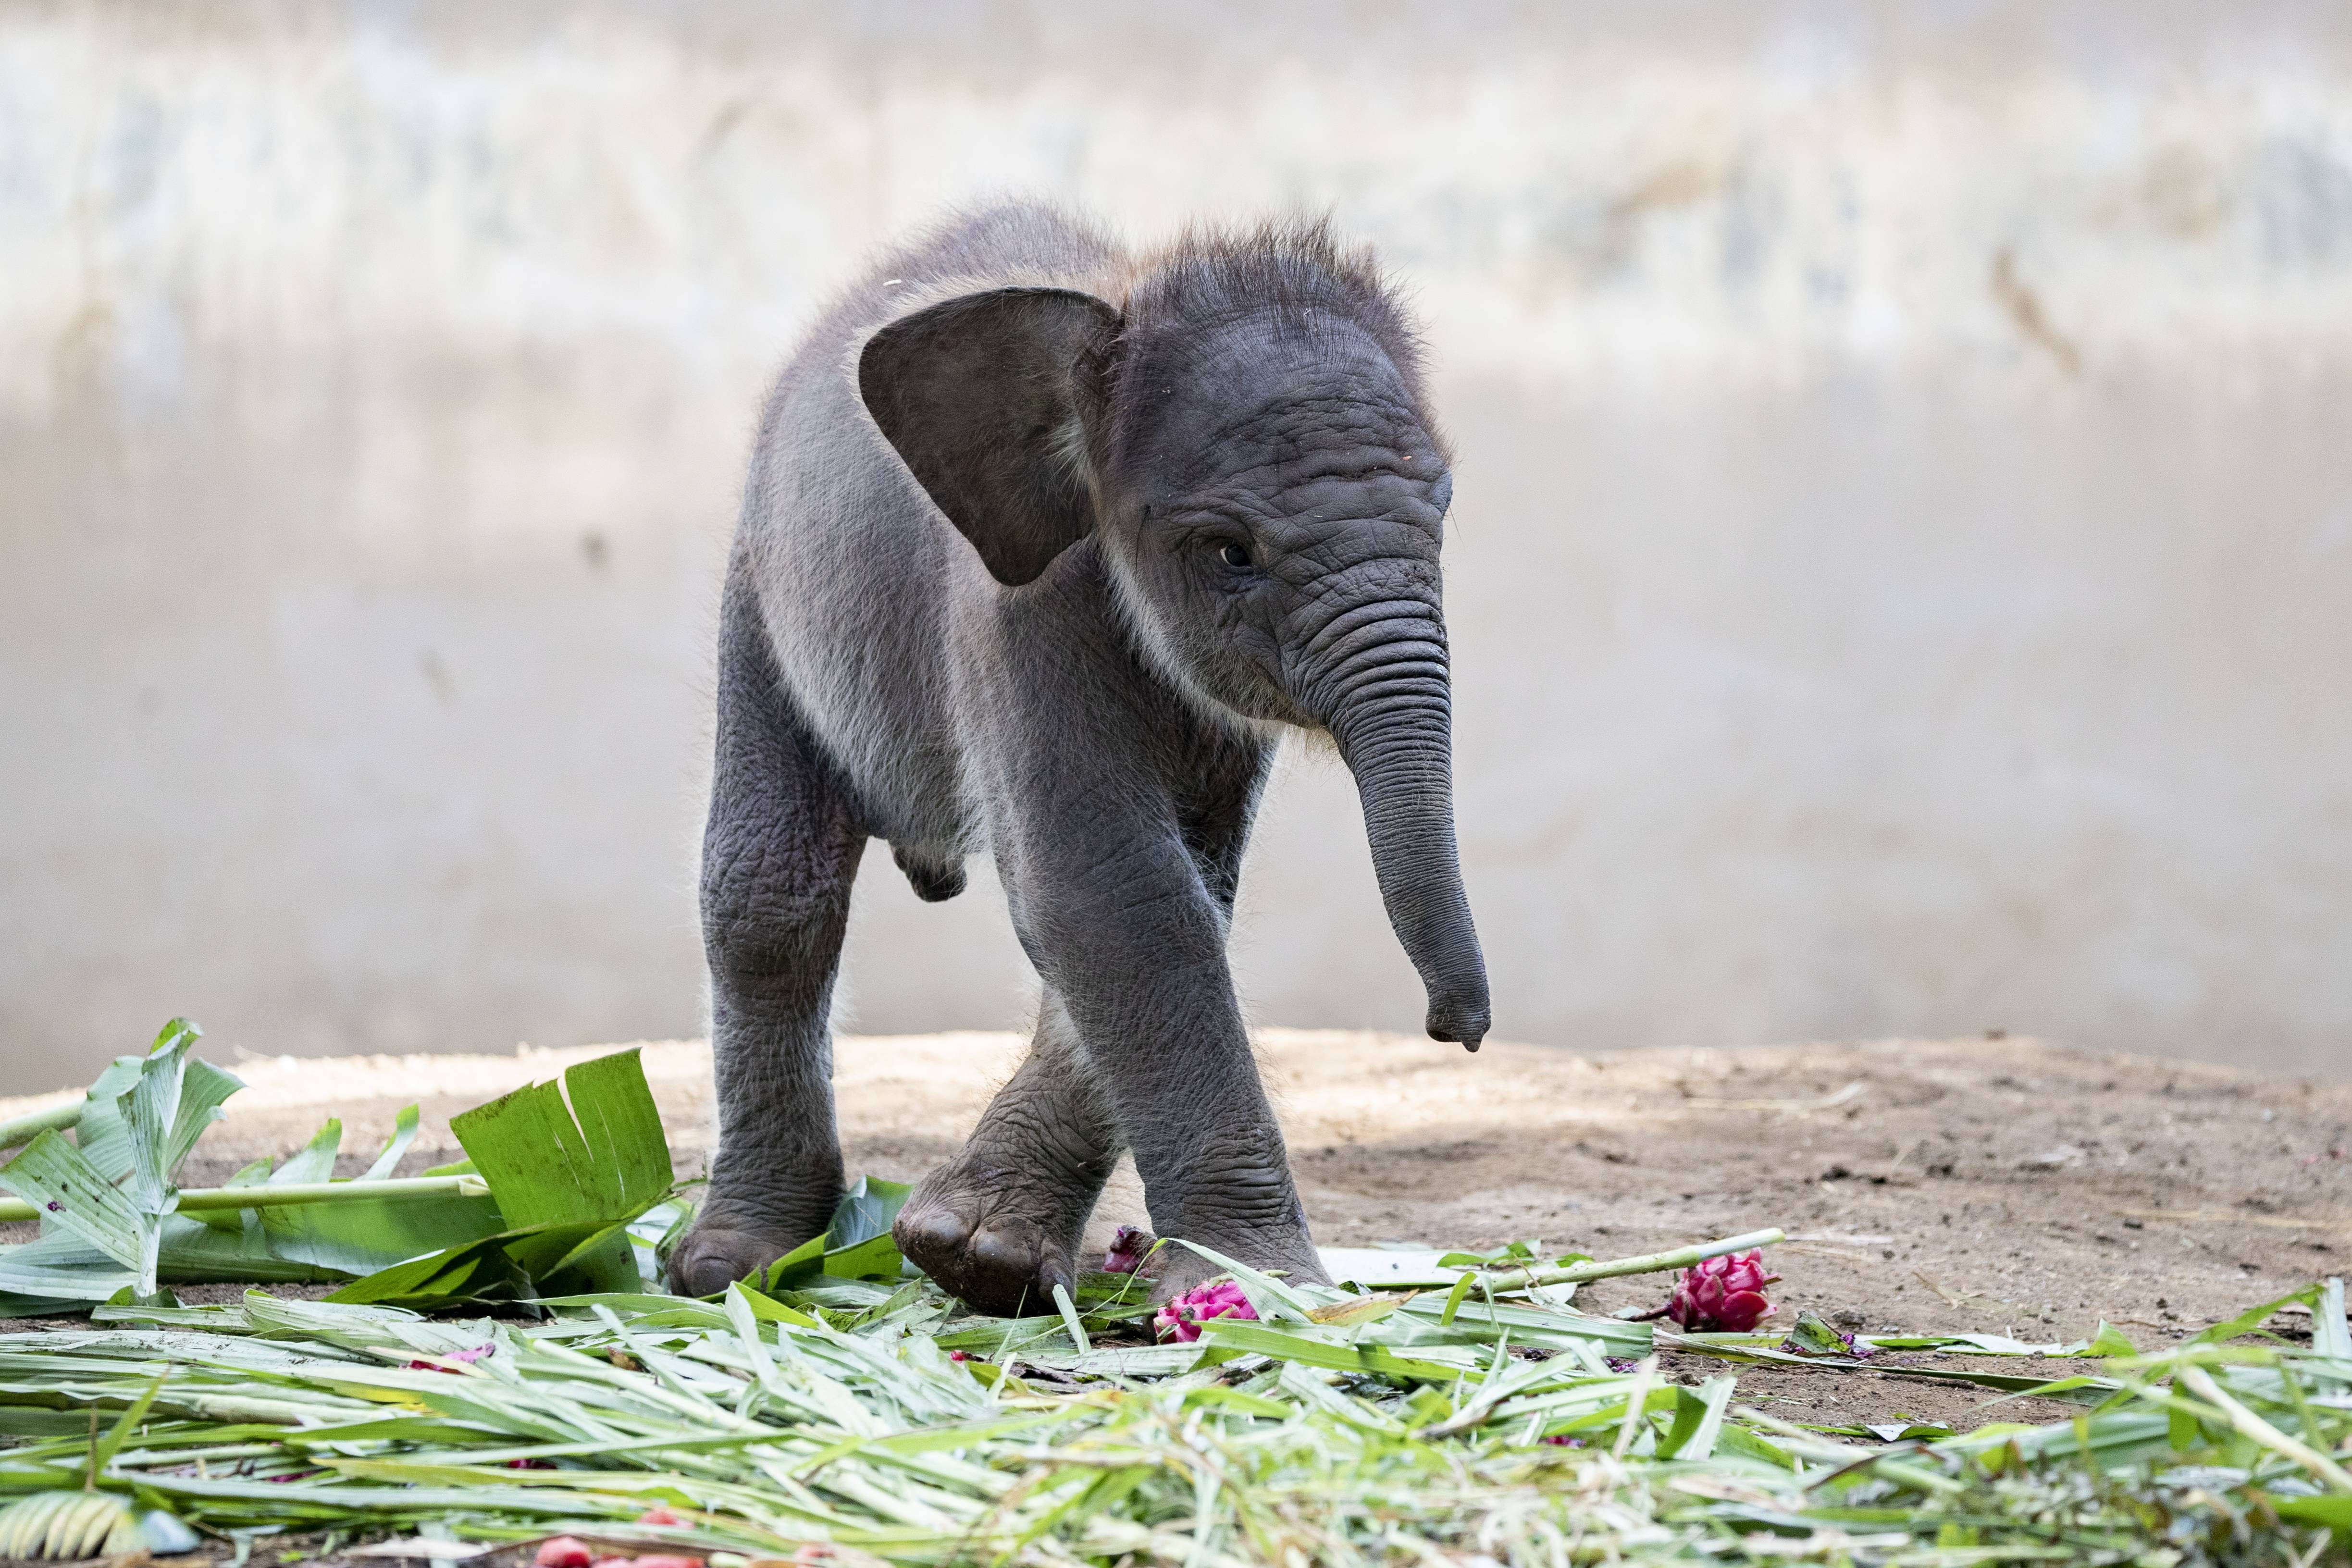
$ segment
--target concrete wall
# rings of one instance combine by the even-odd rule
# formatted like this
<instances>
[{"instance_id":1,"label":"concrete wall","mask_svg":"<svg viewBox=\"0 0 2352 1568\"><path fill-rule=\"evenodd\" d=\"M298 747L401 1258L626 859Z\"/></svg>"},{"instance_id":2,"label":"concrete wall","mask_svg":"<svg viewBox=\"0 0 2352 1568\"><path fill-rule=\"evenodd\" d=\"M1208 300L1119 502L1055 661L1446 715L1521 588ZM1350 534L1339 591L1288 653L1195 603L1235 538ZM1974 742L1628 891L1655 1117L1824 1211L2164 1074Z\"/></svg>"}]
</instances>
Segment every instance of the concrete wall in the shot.
<instances>
[{"instance_id":1,"label":"concrete wall","mask_svg":"<svg viewBox=\"0 0 2352 1568\"><path fill-rule=\"evenodd\" d=\"M1459 652L1461 819L1503 1034L1592 1046L2005 1029L2339 1073L2352 1052L2352 15L2335 4L1300 5L140 5L0 4L0 1076L15 1091L74 1081L180 1010L259 1051L477 1049L692 1031L700 1004L691 890L718 571L758 390L824 288L870 244L950 203L1008 189L1076 198L1146 236L1192 215L1327 204L1415 283L1461 457L1449 591ZM1300 760L1277 783L1249 872L1238 968L1266 1021L1413 1027L1419 993L1380 915L1346 777ZM1012 1022L1022 969L985 879L957 904L918 906L877 854L860 890L847 996L868 1031Z\"/></svg>"}]
</instances>

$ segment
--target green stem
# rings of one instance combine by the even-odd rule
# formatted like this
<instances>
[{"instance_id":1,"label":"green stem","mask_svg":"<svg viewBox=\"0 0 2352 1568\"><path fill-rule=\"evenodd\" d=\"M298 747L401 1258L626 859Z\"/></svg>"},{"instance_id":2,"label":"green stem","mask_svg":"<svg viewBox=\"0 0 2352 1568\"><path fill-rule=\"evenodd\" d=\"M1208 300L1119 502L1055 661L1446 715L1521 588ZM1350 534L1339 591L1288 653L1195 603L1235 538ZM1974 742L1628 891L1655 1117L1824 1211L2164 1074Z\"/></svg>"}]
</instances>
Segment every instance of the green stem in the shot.
<instances>
[{"instance_id":1,"label":"green stem","mask_svg":"<svg viewBox=\"0 0 2352 1568\"><path fill-rule=\"evenodd\" d=\"M2176 1381L2221 1410L2231 1426L2242 1436L2286 1458L2311 1472L2326 1486L2338 1492L2352 1492L2352 1475L2328 1458L2277 1428L2223 1391L2201 1366L2181 1365L2176 1375Z\"/></svg>"},{"instance_id":2,"label":"green stem","mask_svg":"<svg viewBox=\"0 0 2352 1568\"><path fill-rule=\"evenodd\" d=\"M1586 1282L1596 1280L1685 1269L1716 1257L1777 1243L1786 1239L1782 1229L1770 1228L1662 1252L1610 1260L1600 1260L1551 1268L1517 1270L1496 1275L1482 1281L1495 1295L1544 1286Z\"/></svg>"},{"instance_id":3,"label":"green stem","mask_svg":"<svg viewBox=\"0 0 2352 1568\"><path fill-rule=\"evenodd\" d=\"M241 1186L184 1190L177 1195L176 1211L184 1213L286 1207L324 1203L485 1197L489 1189L478 1176L463 1176ZM29 1220L41 1217L32 1204L19 1199L0 1199L0 1222Z\"/></svg>"},{"instance_id":4,"label":"green stem","mask_svg":"<svg viewBox=\"0 0 2352 1568\"><path fill-rule=\"evenodd\" d=\"M28 1143L42 1132L51 1130L64 1131L77 1126L87 1106L85 1098L0 1124L0 1150Z\"/></svg>"}]
</instances>

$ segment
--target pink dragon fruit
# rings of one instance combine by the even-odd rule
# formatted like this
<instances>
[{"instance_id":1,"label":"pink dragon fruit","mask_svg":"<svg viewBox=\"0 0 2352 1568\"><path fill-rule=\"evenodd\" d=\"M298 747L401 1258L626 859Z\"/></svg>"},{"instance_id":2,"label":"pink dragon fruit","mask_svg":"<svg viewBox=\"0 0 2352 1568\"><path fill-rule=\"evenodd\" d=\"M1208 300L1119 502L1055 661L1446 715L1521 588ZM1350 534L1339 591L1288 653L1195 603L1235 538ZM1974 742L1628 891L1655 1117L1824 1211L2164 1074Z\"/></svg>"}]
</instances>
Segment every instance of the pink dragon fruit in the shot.
<instances>
[{"instance_id":1,"label":"pink dragon fruit","mask_svg":"<svg viewBox=\"0 0 2352 1568\"><path fill-rule=\"evenodd\" d=\"M1134 1274L1139 1270L1145 1260L1158 1245L1158 1239L1150 1232L1131 1225L1121 1225L1118 1229L1104 1259L1102 1271L1109 1273Z\"/></svg>"},{"instance_id":2,"label":"pink dragon fruit","mask_svg":"<svg viewBox=\"0 0 2352 1568\"><path fill-rule=\"evenodd\" d=\"M1255 1319L1257 1315L1240 1286L1230 1280L1221 1280L1198 1286L1171 1299L1159 1309L1152 1322L1160 1337L1190 1343L1201 1338L1201 1323L1213 1318Z\"/></svg>"},{"instance_id":3,"label":"pink dragon fruit","mask_svg":"<svg viewBox=\"0 0 2352 1568\"><path fill-rule=\"evenodd\" d=\"M1681 1273L1663 1314L1688 1332L1749 1332L1776 1310L1762 1291L1780 1278L1766 1274L1759 1249L1706 1260Z\"/></svg>"}]
</instances>

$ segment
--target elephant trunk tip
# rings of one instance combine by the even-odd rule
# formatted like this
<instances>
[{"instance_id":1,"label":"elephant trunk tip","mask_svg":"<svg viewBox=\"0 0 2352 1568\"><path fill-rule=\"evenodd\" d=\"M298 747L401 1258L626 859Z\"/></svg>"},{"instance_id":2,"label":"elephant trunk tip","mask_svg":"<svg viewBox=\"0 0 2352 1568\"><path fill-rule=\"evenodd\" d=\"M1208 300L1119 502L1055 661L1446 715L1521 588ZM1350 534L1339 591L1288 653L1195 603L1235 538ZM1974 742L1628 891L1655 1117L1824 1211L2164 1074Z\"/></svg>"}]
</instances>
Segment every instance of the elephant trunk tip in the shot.
<instances>
[{"instance_id":1,"label":"elephant trunk tip","mask_svg":"<svg viewBox=\"0 0 2352 1568\"><path fill-rule=\"evenodd\" d=\"M1468 1052L1476 1053L1488 1030L1490 1023L1490 1009L1483 996L1473 1004L1433 998L1426 1018L1425 1025L1428 1035L1435 1040L1461 1043Z\"/></svg>"}]
</instances>

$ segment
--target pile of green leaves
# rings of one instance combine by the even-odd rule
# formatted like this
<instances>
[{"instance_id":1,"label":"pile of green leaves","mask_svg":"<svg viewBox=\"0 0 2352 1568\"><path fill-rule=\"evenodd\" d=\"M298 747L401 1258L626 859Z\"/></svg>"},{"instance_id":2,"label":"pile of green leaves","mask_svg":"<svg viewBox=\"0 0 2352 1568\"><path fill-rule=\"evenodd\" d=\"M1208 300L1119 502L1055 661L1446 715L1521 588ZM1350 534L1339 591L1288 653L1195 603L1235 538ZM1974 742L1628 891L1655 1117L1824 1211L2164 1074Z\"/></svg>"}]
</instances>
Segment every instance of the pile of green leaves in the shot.
<instances>
[{"instance_id":1,"label":"pile of green leaves","mask_svg":"<svg viewBox=\"0 0 2352 1568\"><path fill-rule=\"evenodd\" d=\"M1259 1321L1213 1321L1197 1345L1148 1343L1133 1280L1090 1275L1068 1312L1013 1320L971 1317L925 1281L824 1281L772 1293L738 1285L712 1302L631 1293L542 1301L543 1321L435 1321L400 1309L249 1296L236 1307L100 1307L97 1329L0 1336L0 1424L26 1440L0 1456L0 1496L95 1486L247 1545L278 1531L524 1541L551 1533L754 1559L827 1542L836 1557L898 1562L1366 1563L1447 1556L1510 1563L1811 1561L1949 1565L2036 1561L2152 1564L2314 1562L2352 1521L2352 1484L2336 1458L2352 1442L2352 1350L2338 1286L2304 1292L2321 1326L2314 1345L2228 1345L2213 1335L2156 1356L2083 1346L2018 1347L2081 1357L2091 1371L2035 1388L2082 1407L2067 1423L1878 1434L1801 1428L1741 1406L1730 1370L1687 1385L1663 1377L1655 1349L1795 1357L1822 1376L1853 1375L1861 1362L1664 1332L1580 1313L1547 1292L1463 1303L1447 1323L1434 1293L1375 1295L1292 1285L1236 1267ZM108 1413L94 1453L89 1411Z\"/></svg>"},{"instance_id":2,"label":"pile of green leaves","mask_svg":"<svg viewBox=\"0 0 2352 1568\"><path fill-rule=\"evenodd\" d=\"M390 1176L416 1126L413 1109L365 1176L331 1183L339 1126L280 1165L249 1166L228 1189L182 1193L173 1176L236 1081L187 1054L194 1032L175 1026L149 1055L115 1063L73 1117L47 1119L0 1176L44 1219L41 1238L0 1253L7 1305L88 1311L92 1325L0 1336L1 1542L159 1542L184 1524L238 1545L296 1534L314 1552L383 1533L500 1543L566 1532L616 1545L685 1547L729 1565L807 1548L861 1563L1308 1563L1814 1561L1947 1566L2036 1561L2159 1564L2310 1563L2352 1538L2352 1343L2339 1283L2312 1287L2157 1355L2108 1327L2079 1344L2033 1345L1991 1335L1844 1337L1805 1314L1788 1333L1691 1334L1577 1311L1579 1281L1666 1269L1756 1239L1611 1262L1517 1245L1494 1254L1331 1255L1383 1288L1298 1286L1204 1252L1242 1286L1256 1318L1210 1320L1198 1343L1159 1343L1137 1279L1093 1274L1032 1317L976 1317L905 1266L887 1237L904 1187L861 1182L823 1238L709 1301L658 1294L656 1242L686 1215L635 1053L599 1059L452 1120L468 1159L417 1186ZM1737 1368L1759 1363L1832 1378L1871 1371L1873 1354L1936 1348L1960 1357L1900 1373L2074 1404L2074 1419L2042 1426L1805 1427L1741 1402ZM170 1281L345 1279L332 1299L183 1306ZM2299 1301L2314 1314L2308 1347L2259 1335L2273 1311ZM2053 1381L1979 1364L2021 1355L2070 1357L2081 1371ZM499 1317L434 1316L491 1302Z\"/></svg>"},{"instance_id":3,"label":"pile of green leaves","mask_svg":"<svg viewBox=\"0 0 2352 1568\"><path fill-rule=\"evenodd\" d=\"M676 1211L673 1171L665 1135L635 1050L574 1065L564 1073L562 1089L552 1082L529 1085L452 1119L451 1128L468 1157L465 1166L483 1178L497 1207L498 1221L478 1235L374 1272L334 1294L338 1301L396 1304L434 1311L479 1301L527 1301L544 1292L634 1291L644 1288L646 1265L632 1230L659 1206Z\"/></svg>"},{"instance_id":4,"label":"pile of green leaves","mask_svg":"<svg viewBox=\"0 0 2352 1568\"><path fill-rule=\"evenodd\" d=\"M67 1131L46 1126L0 1168L0 1185L25 1200L41 1218L37 1240L0 1249L0 1312L25 1315L73 1309L110 1298L152 1299L164 1282L315 1281L362 1273L437 1245L436 1231L467 1225L484 1206L437 1206L428 1212L365 1205L179 1212L178 1168L242 1081L191 1054L199 1032L184 1019L173 1019L146 1056L118 1058L91 1086ZM329 1180L340 1146L341 1125L331 1120L310 1145L273 1169L265 1162L237 1173L229 1185L262 1191ZM417 1130L413 1106L377 1161L353 1186L354 1197L389 1175ZM422 1232L403 1221L426 1220Z\"/></svg>"},{"instance_id":5,"label":"pile of green leaves","mask_svg":"<svg viewBox=\"0 0 2352 1568\"><path fill-rule=\"evenodd\" d=\"M191 1053L201 1031L174 1019L145 1056L118 1058L76 1105L0 1128L0 1148L21 1138L25 1146L0 1166L0 1182L41 1225L36 1241L0 1248L0 1316L80 1312L100 1302L167 1304L173 1283L346 1281L331 1300L436 1311L478 1303L530 1303L541 1296L657 1289L662 1249L690 1216L635 1049L572 1066L559 1082L532 1083L451 1119L467 1159L404 1181L392 1176L419 1130L418 1106L403 1109L390 1141L364 1173L343 1182L333 1177L343 1129L331 1118L307 1146L278 1164L255 1162L217 1189L182 1190L177 1172L242 1081ZM903 1265L888 1229L908 1189L902 1184L867 1178L845 1196L829 1230L771 1267L761 1278L770 1288L822 1278L897 1279Z\"/></svg>"},{"instance_id":6,"label":"pile of green leaves","mask_svg":"<svg viewBox=\"0 0 2352 1568\"><path fill-rule=\"evenodd\" d=\"M0 1170L1 1184L41 1223L37 1239L0 1249L0 1316L87 1311L94 1302L164 1302L173 1283L349 1281L336 1299L436 1309L474 1301L527 1301L546 1291L642 1290L653 1242L683 1215L663 1130L635 1050L572 1067L562 1082L530 1085L453 1118L452 1129L468 1158L407 1182L391 1179L419 1128L418 1106L401 1111L392 1137L366 1171L344 1182L334 1177L343 1128L331 1118L305 1147L279 1163L256 1161L216 1189L182 1191L177 1172L242 1081L191 1053L200 1032L184 1019L172 1020L145 1056L117 1059L67 1115L52 1113Z\"/></svg>"}]
</instances>

